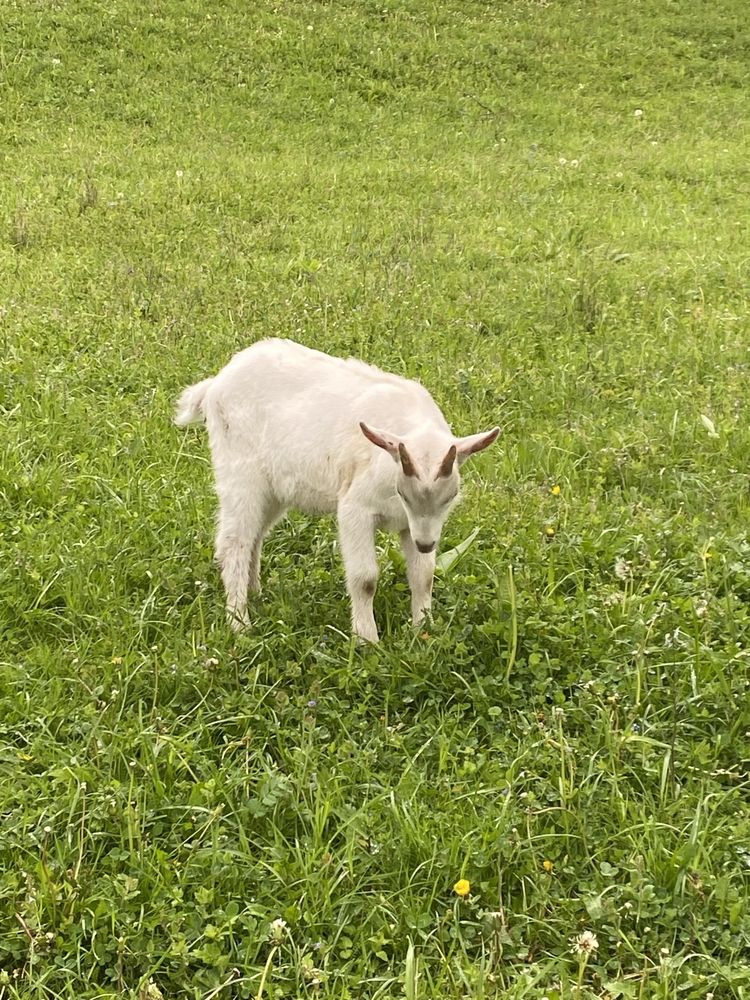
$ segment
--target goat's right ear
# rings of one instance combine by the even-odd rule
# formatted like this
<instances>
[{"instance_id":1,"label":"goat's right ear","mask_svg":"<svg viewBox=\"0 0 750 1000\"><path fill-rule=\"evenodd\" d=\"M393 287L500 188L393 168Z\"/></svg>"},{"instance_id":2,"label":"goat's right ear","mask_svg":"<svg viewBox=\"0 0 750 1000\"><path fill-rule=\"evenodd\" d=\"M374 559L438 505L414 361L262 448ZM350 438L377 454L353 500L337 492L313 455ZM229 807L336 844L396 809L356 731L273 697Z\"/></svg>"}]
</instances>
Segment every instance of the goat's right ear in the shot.
<instances>
[{"instance_id":1,"label":"goat's right ear","mask_svg":"<svg viewBox=\"0 0 750 1000\"><path fill-rule=\"evenodd\" d=\"M401 439L397 436L375 428L368 427L364 422L360 422L359 425L362 432L366 438L378 447L386 451L397 461L399 457L399 447L402 443Z\"/></svg>"},{"instance_id":2,"label":"goat's right ear","mask_svg":"<svg viewBox=\"0 0 750 1000\"><path fill-rule=\"evenodd\" d=\"M384 431L369 427L361 421L359 425L363 433L371 442L389 453L396 462L401 464L404 474L409 477L417 476L417 472L402 439L398 436Z\"/></svg>"}]
</instances>

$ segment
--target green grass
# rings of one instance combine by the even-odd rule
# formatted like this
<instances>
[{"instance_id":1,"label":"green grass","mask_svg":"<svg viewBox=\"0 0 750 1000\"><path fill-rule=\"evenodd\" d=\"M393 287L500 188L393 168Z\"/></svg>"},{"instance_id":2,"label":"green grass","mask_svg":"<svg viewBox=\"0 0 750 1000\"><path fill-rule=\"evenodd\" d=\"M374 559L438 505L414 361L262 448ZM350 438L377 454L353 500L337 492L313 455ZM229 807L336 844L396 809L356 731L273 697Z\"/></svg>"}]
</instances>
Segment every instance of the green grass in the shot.
<instances>
[{"instance_id":1,"label":"green grass","mask_svg":"<svg viewBox=\"0 0 750 1000\"><path fill-rule=\"evenodd\" d=\"M398 1000L569 997L750 998L749 616L748 337L750 146L746 128L750 51L743 4L397 0L285 3L3 0L0 48L0 333L0 1000L122 997ZM465 499L445 529L445 550L481 527L473 547L438 580L430 634L412 637L403 568L392 538L382 537L382 579L375 605L384 643L366 651L353 647L333 524L293 516L270 537L252 631L237 640L226 630L212 548L213 497L205 437L171 427L172 402L182 386L217 370L237 348L279 334L423 379L462 434L502 423L502 441L465 470ZM571 940L589 929L599 945L586 963L571 951ZM464 902L451 889L460 877L472 884Z\"/></svg>"}]
</instances>

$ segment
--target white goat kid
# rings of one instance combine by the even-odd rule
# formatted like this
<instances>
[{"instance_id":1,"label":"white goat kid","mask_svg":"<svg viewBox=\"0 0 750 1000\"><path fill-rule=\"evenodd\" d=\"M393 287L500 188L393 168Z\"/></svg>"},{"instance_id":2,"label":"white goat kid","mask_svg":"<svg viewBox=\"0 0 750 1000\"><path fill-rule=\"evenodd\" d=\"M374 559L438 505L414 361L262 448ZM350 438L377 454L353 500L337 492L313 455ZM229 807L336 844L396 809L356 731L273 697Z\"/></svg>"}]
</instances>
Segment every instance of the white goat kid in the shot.
<instances>
[{"instance_id":1,"label":"white goat kid","mask_svg":"<svg viewBox=\"0 0 750 1000\"><path fill-rule=\"evenodd\" d=\"M500 429L456 439L435 402L422 385L385 372L354 359L342 360L286 340L263 340L234 356L219 374L186 389L179 400L175 422L179 427L202 421L207 425L219 504L216 554L225 587L229 622L236 629L247 623L247 589L260 592L260 557L264 537L285 511L292 508L315 514L336 513L355 636L377 643L379 639L372 608L378 575L374 537L376 527L399 532L405 558L415 627L430 609L436 548L446 518L459 493L459 466L471 455L494 442Z\"/></svg>"}]
</instances>

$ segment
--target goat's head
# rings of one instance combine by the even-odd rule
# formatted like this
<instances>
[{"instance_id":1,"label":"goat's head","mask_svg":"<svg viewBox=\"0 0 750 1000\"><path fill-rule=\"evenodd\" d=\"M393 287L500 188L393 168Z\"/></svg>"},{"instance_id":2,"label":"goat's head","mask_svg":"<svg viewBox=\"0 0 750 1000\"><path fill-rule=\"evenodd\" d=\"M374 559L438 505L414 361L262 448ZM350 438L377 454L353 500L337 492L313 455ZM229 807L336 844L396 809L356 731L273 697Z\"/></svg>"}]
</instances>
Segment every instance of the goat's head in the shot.
<instances>
[{"instance_id":1,"label":"goat's head","mask_svg":"<svg viewBox=\"0 0 750 1000\"><path fill-rule=\"evenodd\" d=\"M396 489L404 508L411 537L419 551L426 553L434 550L439 541L444 523L458 496L460 484L459 468L469 456L491 445L500 433L499 428L461 438L454 438L433 429L426 429L404 437L360 424L363 434L374 444L389 453L397 465Z\"/></svg>"}]
</instances>

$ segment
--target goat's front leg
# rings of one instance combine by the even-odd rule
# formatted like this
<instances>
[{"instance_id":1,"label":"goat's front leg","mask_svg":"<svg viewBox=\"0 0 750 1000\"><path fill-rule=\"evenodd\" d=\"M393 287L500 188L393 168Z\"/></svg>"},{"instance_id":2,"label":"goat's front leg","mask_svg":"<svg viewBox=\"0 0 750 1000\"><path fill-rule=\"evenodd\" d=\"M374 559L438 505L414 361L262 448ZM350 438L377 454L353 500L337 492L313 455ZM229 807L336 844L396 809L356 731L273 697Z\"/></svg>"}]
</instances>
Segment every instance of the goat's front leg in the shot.
<instances>
[{"instance_id":1,"label":"goat's front leg","mask_svg":"<svg viewBox=\"0 0 750 1000\"><path fill-rule=\"evenodd\" d=\"M378 643L378 634L373 612L373 601L377 586L378 574L374 537L374 521L372 515L357 505L343 500L338 507L338 522L340 543L351 607L352 629L354 635L373 643Z\"/></svg>"},{"instance_id":2,"label":"goat's front leg","mask_svg":"<svg viewBox=\"0 0 750 1000\"><path fill-rule=\"evenodd\" d=\"M407 576L411 592L411 608L414 627L418 627L427 612L431 610L432 596L432 589L435 566L435 552L425 553L420 553L411 537L409 530L400 532L400 540L406 563Z\"/></svg>"}]
</instances>

